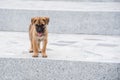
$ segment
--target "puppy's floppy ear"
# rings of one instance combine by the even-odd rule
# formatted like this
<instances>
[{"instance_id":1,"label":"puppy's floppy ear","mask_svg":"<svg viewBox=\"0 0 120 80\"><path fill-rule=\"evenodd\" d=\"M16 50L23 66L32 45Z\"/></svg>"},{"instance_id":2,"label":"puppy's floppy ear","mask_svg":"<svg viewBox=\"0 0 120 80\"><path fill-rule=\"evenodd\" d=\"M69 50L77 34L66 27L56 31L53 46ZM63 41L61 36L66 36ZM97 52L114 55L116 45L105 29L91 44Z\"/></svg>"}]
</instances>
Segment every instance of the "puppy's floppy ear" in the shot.
<instances>
[{"instance_id":1,"label":"puppy's floppy ear","mask_svg":"<svg viewBox=\"0 0 120 80\"><path fill-rule=\"evenodd\" d=\"M49 21L49 17L45 17L45 21L48 26Z\"/></svg>"},{"instance_id":2,"label":"puppy's floppy ear","mask_svg":"<svg viewBox=\"0 0 120 80\"><path fill-rule=\"evenodd\" d=\"M35 17L33 18L31 18L31 24L34 24L36 21Z\"/></svg>"}]
</instances>

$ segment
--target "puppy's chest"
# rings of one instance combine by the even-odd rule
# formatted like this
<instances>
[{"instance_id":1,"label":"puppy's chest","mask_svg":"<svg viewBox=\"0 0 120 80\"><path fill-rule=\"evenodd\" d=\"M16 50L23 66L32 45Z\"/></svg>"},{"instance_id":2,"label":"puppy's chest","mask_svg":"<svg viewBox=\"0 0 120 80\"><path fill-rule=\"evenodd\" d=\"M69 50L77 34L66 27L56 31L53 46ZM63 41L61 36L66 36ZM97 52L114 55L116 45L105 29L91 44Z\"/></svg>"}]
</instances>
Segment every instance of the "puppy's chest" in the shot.
<instances>
[{"instance_id":1,"label":"puppy's chest","mask_svg":"<svg viewBox=\"0 0 120 80\"><path fill-rule=\"evenodd\" d=\"M40 36L42 37L37 36L37 40L39 41L43 41L45 38L45 36Z\"/></svg>"}]
</instances>

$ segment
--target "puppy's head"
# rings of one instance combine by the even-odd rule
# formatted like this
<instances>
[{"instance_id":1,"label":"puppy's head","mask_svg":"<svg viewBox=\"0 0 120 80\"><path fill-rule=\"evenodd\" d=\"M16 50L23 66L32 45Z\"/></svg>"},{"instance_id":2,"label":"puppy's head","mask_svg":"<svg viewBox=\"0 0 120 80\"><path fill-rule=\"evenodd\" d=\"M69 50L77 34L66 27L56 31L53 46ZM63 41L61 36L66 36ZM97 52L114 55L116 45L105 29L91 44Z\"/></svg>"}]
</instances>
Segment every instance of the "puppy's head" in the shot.
<instances>
[{"instance_id":1,"label":"puppy's head","mask_svg":"<svg viewBox=\"0 0 120 80\"><path fill-rule=\"evenodd\" d=\"M41 37L45 31L47 26L49 22L49 18L47 17L35 17L31 19L31 24L35 26L36 31L39 37Z\"/></svg>"}]
</instances>

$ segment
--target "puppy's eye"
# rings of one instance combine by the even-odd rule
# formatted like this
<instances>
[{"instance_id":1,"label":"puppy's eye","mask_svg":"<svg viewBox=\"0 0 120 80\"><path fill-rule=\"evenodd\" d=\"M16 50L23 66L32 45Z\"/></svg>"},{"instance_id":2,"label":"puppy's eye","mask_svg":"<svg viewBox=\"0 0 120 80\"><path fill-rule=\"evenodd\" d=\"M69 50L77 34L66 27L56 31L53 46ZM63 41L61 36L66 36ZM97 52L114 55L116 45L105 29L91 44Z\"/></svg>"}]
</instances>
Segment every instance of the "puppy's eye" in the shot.
<instances>
[{"instance_id":1,"label":"puppy's eye","mask_svg":"<svg viewBox=\"0 0 120 80\"><path fill-rule=\"evenodd\" d=\"M44 22L47 20L43 19Z\"/></svg>"},{"instance_id":2,"label":"puppy's eye","mask_svg":"<svg viewBox=\"0 0 120 80\"><path fill-rule=\"evenodd\" d=\"M41 26L44 26L44 24L41 24Z\"/></svg>"}]
</instances>

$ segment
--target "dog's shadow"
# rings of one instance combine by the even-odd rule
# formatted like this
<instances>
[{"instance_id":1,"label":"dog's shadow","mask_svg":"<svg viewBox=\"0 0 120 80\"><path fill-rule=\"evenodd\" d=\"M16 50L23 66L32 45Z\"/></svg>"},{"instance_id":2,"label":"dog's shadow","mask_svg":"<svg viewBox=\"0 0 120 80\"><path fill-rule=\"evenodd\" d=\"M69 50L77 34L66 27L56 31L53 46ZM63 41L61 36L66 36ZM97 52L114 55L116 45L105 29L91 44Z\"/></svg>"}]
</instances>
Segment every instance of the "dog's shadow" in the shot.
<instances>
[{"instance_id":1,"label":"dog's shadow","mask_svg":"<svg viewBox=\"0 0 120 80\"><path fill-rule=\"evenodd\" d=\"M53 51L53 49L47 48L47 51Z\"/></svg>"},{"instance_id":2,"label":"dog's shadow","mask_svg":"<svg viewBox=\"0 0 120 80\"><path fill-rule=\"evenodd\" d=\"M30 53L29 50L26 50L22 51L22 54L25 54ZM53 51L53 49L47 48L47 51ZM41 53L41 52L40 51L40 53Z\"/></svg>"},{"instance_id":3,"label":"dog's shadow","mask_svg":"<svg viewBox=\"0 0 120 80\"><path fill-rule=\"evenodd\" d=\"M67 46L77 43L77 41L56 41L58 42L50 43L50 45L61 46Z\"/></svg>"}]
</instances>

